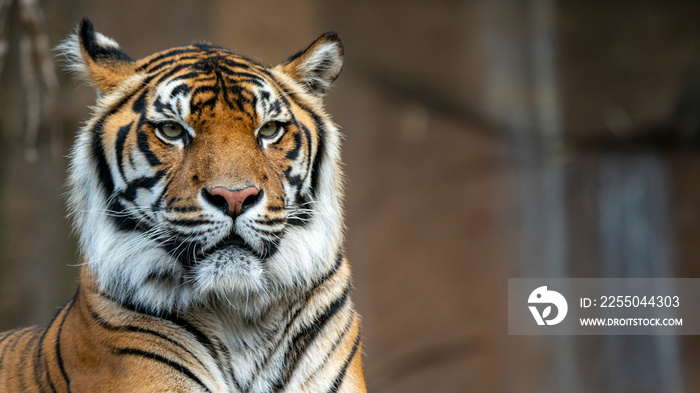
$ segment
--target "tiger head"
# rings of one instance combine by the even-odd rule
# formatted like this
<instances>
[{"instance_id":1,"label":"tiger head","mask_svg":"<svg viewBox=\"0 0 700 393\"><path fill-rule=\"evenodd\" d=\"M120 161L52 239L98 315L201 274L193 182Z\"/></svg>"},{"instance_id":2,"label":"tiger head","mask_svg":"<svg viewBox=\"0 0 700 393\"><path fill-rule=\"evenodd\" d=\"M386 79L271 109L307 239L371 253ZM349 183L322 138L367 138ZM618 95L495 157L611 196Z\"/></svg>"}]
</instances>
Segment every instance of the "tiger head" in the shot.
<instances>
[{"instance_id":1,"label":"tiger head","mask_svg":"<svg viewBox=\"0 0 700 393\"><path fill-rule=\"evenodd\" d=\"M155 311L181 309L213 300L264 302L311 285L334 266L342 244L342 178L339 155L340 134L323 107L323 96L342 69L343 47L335 33L324 34L304 50L275 67L267 67L241 55L207 43L195 43L159 52L137 61L128 56L115 41L95 31L92 24L85 18L76 32L59 47L68 59L68 67L99 90L93 116L77 134L69 171L69 206L88 270L106 295Z\"/></svg>"}]
</instances>

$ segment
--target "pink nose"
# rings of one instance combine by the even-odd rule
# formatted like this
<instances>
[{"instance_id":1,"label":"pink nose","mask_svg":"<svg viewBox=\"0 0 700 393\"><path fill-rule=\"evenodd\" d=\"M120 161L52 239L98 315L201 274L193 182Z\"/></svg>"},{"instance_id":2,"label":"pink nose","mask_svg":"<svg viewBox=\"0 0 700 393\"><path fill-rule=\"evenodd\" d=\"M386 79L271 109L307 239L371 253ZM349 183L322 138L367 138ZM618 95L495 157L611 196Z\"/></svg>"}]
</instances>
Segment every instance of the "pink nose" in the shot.
<instances>
[{"instance_id":1,"label":"pink nose","mask_svg":"<svg viewBox=\"0 0 700 393\"><path fill-rule=\"evenodd\" d=\"M232 216L240 215L244 210L255 203L259 192L257 188L253 187L248 187L241 190L231 190L221 187L215 187L210 192L211 195L223 197L226 202L226 209L228 214Z\"/></svg>"}]
</instances>

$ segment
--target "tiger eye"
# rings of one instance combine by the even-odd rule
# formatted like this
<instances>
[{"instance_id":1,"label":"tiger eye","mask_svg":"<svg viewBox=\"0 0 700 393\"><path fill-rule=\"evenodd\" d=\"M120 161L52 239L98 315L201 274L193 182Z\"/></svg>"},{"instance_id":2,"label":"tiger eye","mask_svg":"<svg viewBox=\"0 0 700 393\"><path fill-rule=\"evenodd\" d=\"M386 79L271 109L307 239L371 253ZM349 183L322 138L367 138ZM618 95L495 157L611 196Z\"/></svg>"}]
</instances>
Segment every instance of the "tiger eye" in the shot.
<instances>
[{"instance_id":1,"label":"tiger eye","mask_svg":"<svg viewBox=\"0 0 700 393\"><path fill-rule=\"evenodd\" d=\"M258 135L263 137L268 138L272 137L276 135L280 127L278 123L273 121L274 122L269 122L263 125L258 131Z\"/></svg>"},{"instance_id":2,"label":"tiger eye","mask_svg":"<svg viewBox=\"0 0 700 393\"><path fill-rule=\"evenodd\" d=\"M171 139L175 139L181 137L184 132L182 125L175 123L163 123L160 127L162 134L166 137Z\"/></svg>"}]
</instances>

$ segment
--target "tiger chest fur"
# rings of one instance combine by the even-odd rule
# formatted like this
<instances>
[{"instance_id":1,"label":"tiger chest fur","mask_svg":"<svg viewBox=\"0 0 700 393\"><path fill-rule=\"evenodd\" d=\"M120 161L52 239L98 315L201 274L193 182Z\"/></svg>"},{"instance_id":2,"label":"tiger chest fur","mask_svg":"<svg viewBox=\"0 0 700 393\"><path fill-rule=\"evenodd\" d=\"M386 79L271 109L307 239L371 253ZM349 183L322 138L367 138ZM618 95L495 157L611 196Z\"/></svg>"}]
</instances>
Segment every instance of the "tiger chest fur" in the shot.
<instances>
[{"instance_id":1,"label":"tiger chest fur","mask_svg":"<svg viewBox=\"0 0 700 393\"><path fill-rule=\"evenodd\" d=\"M336 35L329 32L282 64L267 68L245 57L206 43L189 44L133 61L113 40L95 31L91 23L84 19L76 33L60 45L71 69L94 85L100 93L92 118L79 132L70 158L69 205L84 259L78 291L49 324L0 333L0 391L95 392L348 392L365 391L361 362L359 319L350 300L350 269L342 252L343 232L339 131L323 108L323 96L342 69L343 47Z\"/></svg>"}]
</instances>

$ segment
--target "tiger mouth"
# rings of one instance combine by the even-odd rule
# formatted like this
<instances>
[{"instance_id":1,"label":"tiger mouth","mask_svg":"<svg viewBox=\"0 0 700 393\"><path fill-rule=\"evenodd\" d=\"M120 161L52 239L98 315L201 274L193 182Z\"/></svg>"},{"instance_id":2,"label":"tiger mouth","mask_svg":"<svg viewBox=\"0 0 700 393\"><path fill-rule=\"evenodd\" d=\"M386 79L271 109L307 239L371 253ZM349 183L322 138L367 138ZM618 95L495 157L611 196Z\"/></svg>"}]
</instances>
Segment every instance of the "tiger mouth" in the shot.
<instances>
[{"instance_id":1,"label":"tiger mouth","mask_svg":"<svg viewBox=\"0 0 700 393\"><path fill-rule=\"evenodd\" d=\"M243 247L247 247L247 243L243 239L243 238L236 234L232 233L227 237L213 247L212 250L216 250L225 248L231 246Z\"/></svg>"},{"instance_id":2,"label":"tiger mouth","mask_svg":"<svg viewBox=\"0 0 700 393\"><path fill-rule=\"evenodd\" d=\"M234 232L229 235L223 239L212 247L200 251L198 258L205 258L217 252L227 249L239 249L251 253L255 254L255 252L251 246L240 236Z\"/></svg>"},{"instance_id":3,"label":"tiger mouth","mask_svg":"<svg viewBox=\"0 0 700 393\"><path fill-rule=\"evenodd\" d=\"M201 243L191 243L183 242L181 243L176 240L166 245L170 252L186 267L193 267L211 255L221 251L237 249L250 254L257 255L255 251L242 237L235 233L232 233L214 245L206 248Z\"/></svg>"},{"instance_id":4,"label":"tiger mouth","mask_svg":"<svg viewBox=\"0 0 700 393\"><path fill-rule=\"evenodd\" d=\"M244 239L233 232L206 252L206 254L210 254L219 250L223 250L224 248L235 247L246 249L251 249L249 245L243 240Z\"/></svg>"}]
</instances>

